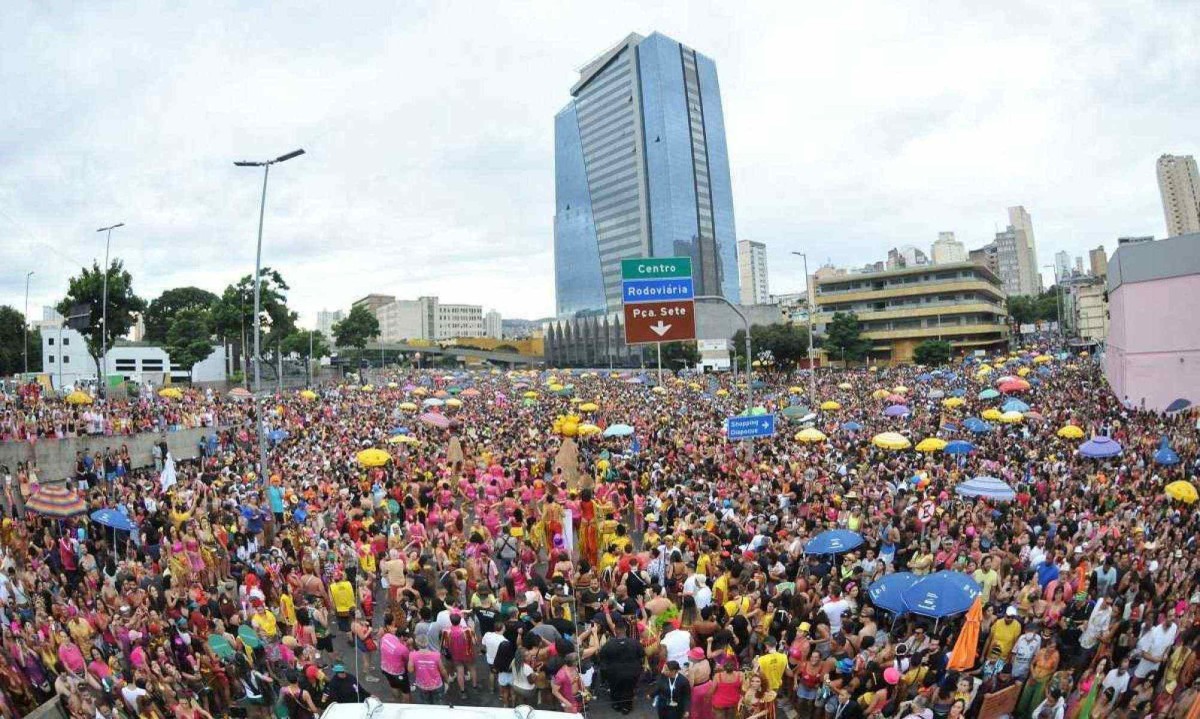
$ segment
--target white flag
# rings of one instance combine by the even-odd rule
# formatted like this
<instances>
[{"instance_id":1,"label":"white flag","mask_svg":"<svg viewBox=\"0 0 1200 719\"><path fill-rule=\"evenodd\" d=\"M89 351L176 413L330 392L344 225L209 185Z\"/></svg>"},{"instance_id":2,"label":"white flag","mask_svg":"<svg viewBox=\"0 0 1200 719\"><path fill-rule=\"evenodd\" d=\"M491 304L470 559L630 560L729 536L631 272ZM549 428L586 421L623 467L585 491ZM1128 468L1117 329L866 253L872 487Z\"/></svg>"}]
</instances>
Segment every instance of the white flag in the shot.
<instances>
[{"instance_id":1,"label":"white flag","mask_svg":"<svg viewBox=\"0 0 1200 719\"><path fill-rule=\"evenodd\" d=\"M170 452L168 451L160 478L160 483L161 489L164 493L177 482L175 463Z\"/></svg>"}]
</instances>

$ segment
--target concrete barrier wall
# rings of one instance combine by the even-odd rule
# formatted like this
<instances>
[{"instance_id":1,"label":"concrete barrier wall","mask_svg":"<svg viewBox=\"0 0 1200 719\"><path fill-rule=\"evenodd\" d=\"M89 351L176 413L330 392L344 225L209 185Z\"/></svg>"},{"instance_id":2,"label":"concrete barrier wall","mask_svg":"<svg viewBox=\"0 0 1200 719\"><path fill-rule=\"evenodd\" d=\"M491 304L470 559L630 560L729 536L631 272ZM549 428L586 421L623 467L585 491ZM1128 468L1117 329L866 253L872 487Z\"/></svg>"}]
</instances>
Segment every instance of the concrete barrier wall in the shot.
<instances>
[{"instance_id":1,"label":"concrete barrier wall","mask_svg":"<svg viewBox=\"0 0 1200 719\"><path fill-rule=\"evenodd\" d=\"M97 436L81 437L58 440L40 440L36 443L20 442L10 442L0 443L0 463L15 472L16 463L34 461L39 471L39 479L43 481L55 481L69 478L74 475L76 452L83 451L91 453L124 445L128 447L134 468L153 465L152 446L165 437L169 448L176 460L191 459L198 456L200 438L214 433L213 428L199 428L163 433L147 433L130 436Z\"/></svg>"}]
</instances>

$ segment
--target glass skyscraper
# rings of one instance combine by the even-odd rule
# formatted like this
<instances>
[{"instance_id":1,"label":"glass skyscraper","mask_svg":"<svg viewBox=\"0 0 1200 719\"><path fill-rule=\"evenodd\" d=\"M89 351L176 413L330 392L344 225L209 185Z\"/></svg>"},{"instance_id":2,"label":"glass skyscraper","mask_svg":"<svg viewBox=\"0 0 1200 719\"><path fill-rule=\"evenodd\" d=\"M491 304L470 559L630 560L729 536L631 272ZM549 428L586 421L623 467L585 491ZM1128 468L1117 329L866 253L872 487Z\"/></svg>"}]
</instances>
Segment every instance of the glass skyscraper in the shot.
<instances>
[{"instance_id":1,"label":"glass skyscraper","mask_svg":"<svg viewBox=\"0 0 1200 719\"><path fill-rule=\"evenodd\" d=\"M714 61L659 33L644 38L633 33L581 69L579 81L571 88L572 101L555 116L555 169L556 179L555 262L557 313L559 317L616 311L621 307L620 259L650 256L691 256L696 294L719 294L738 303L739 283L731 185L719 86Z\"/></svg>"}]
</instances>

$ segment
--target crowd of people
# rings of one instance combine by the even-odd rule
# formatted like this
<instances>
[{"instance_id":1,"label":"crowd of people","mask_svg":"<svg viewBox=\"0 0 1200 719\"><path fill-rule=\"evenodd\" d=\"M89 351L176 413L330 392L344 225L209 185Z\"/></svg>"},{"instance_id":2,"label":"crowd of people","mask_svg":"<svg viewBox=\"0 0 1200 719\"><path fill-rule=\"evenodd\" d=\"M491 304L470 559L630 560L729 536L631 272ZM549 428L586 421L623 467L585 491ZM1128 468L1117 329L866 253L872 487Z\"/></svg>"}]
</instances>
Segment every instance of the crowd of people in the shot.
<instances>
[{"instance_id":1,"label":"crowd of people","mask_svg":"<svg viewBox=\"0 0 1200 719\"><path fill-rule=\"evenodd\" d=\"M811 398L804 379L769 373L755 375L755 398L778 418L778 435L749 443L725 440L723 419L744 410L740 377L605 373L389 370L370 386L348 383L270 397L261 426L272 438L267 476L259 476L254 402L241 402L195 461L180 462L170 480L154 466L115 473L82 461L67 484L94 509L115 508L136 527L126 533L78 516L60 520L7 504L0 528L0 715L12 718L57 695L72 717L317 716L330 703L362 700L532 706L567 712L656 715L663 719L940 719L1011 714L1021 719L1198 718L1200 711L1198 524L1193 505L1164 494L1167 483L1191 479L1200 466L1195 415L1144 412L1113 397L1090 357L1034 364L1031 351L1005 359L988 374L967 363L935 375L916 367L820 371ZM966 615L932 618L875 606L868 587L894 571L922 576L953 569L975 580L980 606ZM871 442L879 432L971 441L969 454L887 449ZM963 423L1013 396L1032 407L1023 420L967 433ZM1124 452L1105 460L1079 454L1080 440L1058 436L1065 424L1119 443ZM1012 502L963 497L955 487L982 474L1012 487ZM806 542L835 527L862 540L851 552L806 554ZM1018 394L979 398L1005 373L1029 380ZM1153 457L1164 436L1180 461L1157 465ZM801 421L823 432L825 440L797 441ZM885 416L898 394L908 414Z\"/></svg>"}]
</instances>

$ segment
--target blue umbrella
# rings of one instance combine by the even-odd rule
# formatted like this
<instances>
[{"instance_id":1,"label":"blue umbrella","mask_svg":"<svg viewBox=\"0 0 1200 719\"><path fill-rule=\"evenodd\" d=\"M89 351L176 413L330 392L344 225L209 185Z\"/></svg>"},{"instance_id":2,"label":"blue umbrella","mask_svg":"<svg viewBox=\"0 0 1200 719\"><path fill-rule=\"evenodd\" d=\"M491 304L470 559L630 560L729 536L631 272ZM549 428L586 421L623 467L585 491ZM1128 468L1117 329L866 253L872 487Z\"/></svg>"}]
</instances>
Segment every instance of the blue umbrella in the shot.
<instances>
[{"instance_id":1,"label":"blue umbrella","mask_svg":"<svg viewBox=\"0 0 1200 719\"><path fill-rule=\"evenodd\" d=\"M976 448L971 442L963 440L954 440L949 442L943 451L945 454L956 455L963 455L968 454Z\"/></svg>"},{"instance_id":2,"label":"blue umbrella","mask_svg":"<svg viewBox=\"0 0 1200 719\"><path fill-rule=\"evenodd\" d=\"M934 375L929 373L925 373L917 376L917 382L928 382L933 379Z\"/></svg>"},{"instance_id":3,"label":"blue umbrella","mask_svg":"<svg viewBox=\"0 0 1200 719\"><path fill-rule=\"evenodd\" d=\"M287 430L277 429L268 433L268 439L273 442L279 442L289 437Z\"/></svg>"},{"instance_id":4,"label":"blue umbrella","mask_svg":"<svg viewBox=\"0 0 1200 719\"><path fill-rule=\"evenodd\" d=\"M910 411L908 407L903 405L891 405L884 410L883 414L888 417L901 417L909 415Z\"/></svg>"},{"instance_id":5,"label":"blue umbrella","mask_svg":"<svg viewBox=\"0 0 1200 719\"><path fill-rule=\"evenodd\" d=\"M863 426L857 422L852 421L842 424L841 427L842 429L849 432L857 432L862 430Z\"/></svg>"},{"instance_id":6,"label":"blue umbrella","mask_svg":"<svg viewBox=\"0 0 1200 719\"><path fill-rule=\"evenodd\" d=\"M996 389L991 388L978 392L977 398L983 400L987 400L994 399L1000 396L1000 394Z\"/></svg>"},{"instance_id":7,"label":"blue umbrella","mask_svg":"<svg viewBox=\"0 0 1200 719\"><path fill-rule=\"evenodd\" d=\"M839 554L853 550L863 543L863 538L857 533L849 530L836 529L823 532L814 537L805 544L804 553L817 555L834 554Z\"/></svg>"},{"instance_id":8,"label":"blue umbrella","mask_svg":"<svg viewBox=\"0 0 1200 719\"><path fill-rule=\"evenodd\" d=\"M897 616L903 615L906 610L901 594L917 581L918 577L910 572L896 572L886 575L869 585L868 590L871 601L875 606L890 612Z\"/></svg>"},{"instance_id":9,"label":"blue umbrella","mask_svg":"<svg viewBox=\"0 0 1200 719\"><path fill-rule=\"evenodd\" d=\"M981 434L989 432L991 429L991 425L982 419L974 417L970 417L963 421L963 427L972 433Z\"/></svg>"},{"instance_id":10,"label":"blue umbrella","mask_svg":"<svg viewBox=\"0 0 1200 719\"><path fill-rule=\"evenodd\" d=\"M113 508L104 508L93 512L90 516L91 520L103 526L119 531L131 532L138 528L129 518L125 513Z\"/></svg>"},{"instance_id":11,"label":"blue umbrella","mask_svg":"<svg viewBox=\"0 0 1200 719\"><path fill-rule=\"evenodd\" d=\"M1095 436L1080 447L1079 452L1082 455L1089 458L1108 458L1115 457L1121 454L1123 450L1119 443L1107 436L1100 435Z\"/></svg>"},{"instance_id":12,"label":"blue umbrella","mask_svg":"<svg viewBox=\"0 0 1200 719\"><path fill-rule=\"evenodd\" d=\"M1005 412L1014 411L1024 413L1030 411L1030 406L1022 401L1018 399L1013 398L1004 403L1001 408L1001 411Z\"/></svg>"},{"instance_id":13,"label":"blue umbrella","mask_svg":"<svg viewBox=\"0 0 1200 719\"><path fill-rule=\"evenodd\" d=\"M966 393L966 389L962 387L957 387L950 390L949 395L953 397L964 397Z\"/></svg>"},{"instance_id":14,"label":"blue umbrella","mask_svg":"<svg viewBox=\"0 0 1200 719\"><path fill-rule=\"evenodd\" d=\"M401 426L397 426L390 430L390 434L394 436L399 435L404 435L409 433L409 429L405 427Z\"/></svg>"},{"instance_id":15,"label":"blue umbrella","mask_svg":"<svg viewBox=\"0 0 1200 719\"><path fill-rule=\"evenodd\" d=\"M1191 402L1188 400L1183 398L1179 398L1170 403L1165 409L1165 413L1172 413L1181 411L1191 406Z\"/></svg>"},{"instance_id":16,"label":"blue umbrella","mask_svg":"<svg viewBox=\"0 0 1200 719\"><path fill-rule=\"evenodd\" d=\"M952 381L958 378L957 373L949 371L943 372L942 378L947 380Z\"/></svg>"},{"instance_id":17,"label":"blue umbrella","mask_svg":"<svg viewBox=\"0 0 1200 719\"><path fill-rule=\"evenodd\" d=\"M753 380L751 383L751 389L762 389L766 387L766 383L761 380Z\"/></svg>"},{"instance_id":18,"label":"blue umbrella","mask_svg":"<svg viewBox=\"0 0 1200 719\"><path fill-rule=\"evenodd\" d=\"M978 476L961 483L955 487L956 494L967 497L976 497L1000 501L1011 501L1015 499L1016 493L1008 484L998 478L987 476Z\"/></svg>"},{"instance_id":19,"label":"blue umbrella","mask_svg":"<svg viewBox=\"0 0 1200 719\"><path fill-rule=\"evenodd\" d=\"M968 576L960 572L940 571L921 578L901 593L902 599L908 611L914 614L938 619L964 613L969 609L981 591L981 586Z\"/></svg>"},{"instance_id":20,"label":"blue umbrella","mask_svg":"<svg viewBox=\"0 0 1200 719\"><path fill-rule=\"evenodd\" d=\"M1160 465L1169 466L1180 463L1180 458L1176 452L1169 447L1167 438L1165 435L1161 438L1159 446L1153 457L1155 463Z\"/></svg>"},{"instance_id":21,"label":"blue umbrella","mask_svg":"<svg viewBox=\"0 0 1200 719\"><path fill-rule=\"evenodd\" d=\"M632 426L625 424L615 424L608 427L603 433L603 437L625 437L633 434L634 430Z\"/></svg>"},{"instance_id":22,"label":"blue umbrella","mask_svg":"<svg viewBox=\"0 0 1200 719\"><path fill-rule=\"evenodd\" d=\"M1053 371L1050 367L1043 365L1037 369L1037 373L1043 376L1047 376L1052 375Z\"/></svg>"}]
</instances>

